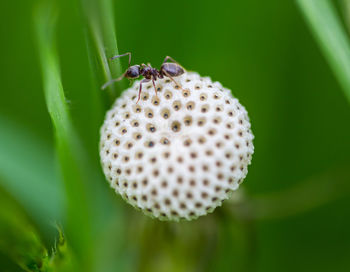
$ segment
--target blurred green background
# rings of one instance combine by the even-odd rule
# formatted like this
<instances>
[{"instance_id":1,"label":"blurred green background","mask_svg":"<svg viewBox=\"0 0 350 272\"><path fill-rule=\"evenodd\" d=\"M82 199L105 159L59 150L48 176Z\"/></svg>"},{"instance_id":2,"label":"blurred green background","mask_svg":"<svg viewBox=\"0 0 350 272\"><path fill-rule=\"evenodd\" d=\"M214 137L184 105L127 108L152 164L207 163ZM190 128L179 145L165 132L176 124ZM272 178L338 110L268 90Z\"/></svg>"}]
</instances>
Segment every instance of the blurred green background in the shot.
<instances>
[{"instance_id":1,"label":"blurred green background","mask_svg":"<svg viewBox=\"0 0 350 272\"><path fill-rule=\"evenodd\" d=\"M71 249L62 251L63 260L69 259L70 264L61 266L56 270L88 271L350 271L350 106L343 91L295 1L223 1L129 1L123 0L113 1L113 8L109 11L114 14L119 52L133 52L133 63L150 62L157 68L167 54L173 57L189 70L194 70L232 89L233 93L248 110L255 136L255 151L248 175L240 190L247 197L244 203L226 203L212 214L193 222L165 223L149 219L119 199L104 180L100 169L97 147L99 128L111 99L98 88L105 82L93 43L89 34L90 13L86 11L88 7L109 2L64 0L54 2L54 11L57 15L56 30L56 42L64 91L75 129L89 167L80 170L91 179L72 189L86 188L86 193L72 195L63 179L67 178L60 167L61 161L57 154L53 126L46 106L39 58L40 48L37 43L34 24L37 1L0 1L0 48L1 52L0 87L0 271L43 271L40 267L30 270L18 255L21 250L28 253L28 244L20 246L26 238L25 232L33 230L50 254L57 238L56 223L68 235L66 245ZM350 12L348 1L332 1L343 28L350 27L346 19ZM85 211L89 227L79 223L81 206ZM82 240L76 239L75 233L86 232Z\"/></svg>"}]
</instances>

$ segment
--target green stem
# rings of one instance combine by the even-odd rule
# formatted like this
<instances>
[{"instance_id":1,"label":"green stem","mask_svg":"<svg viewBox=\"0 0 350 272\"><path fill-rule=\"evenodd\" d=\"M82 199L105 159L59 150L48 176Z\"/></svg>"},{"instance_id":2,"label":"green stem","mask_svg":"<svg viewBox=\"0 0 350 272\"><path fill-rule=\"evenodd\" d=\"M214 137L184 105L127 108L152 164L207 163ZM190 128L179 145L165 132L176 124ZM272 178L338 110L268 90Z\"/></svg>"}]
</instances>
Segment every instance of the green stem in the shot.
<instances>
[{"instance_id":1,"label":"green stem","mask_svg":"<svg viewBox=\"0 0 350 272\"><path fill-rule=\"evenodd\" d=\"M341 22L336 13L336 12L331 0L297 0L297 2L317 40L323 52L343 90L350 103L350 43L346 32Z\"/></svg>"},{"instance_id":2,"label":"green stem","mask_svg":"<svg viewBox=\"0 0 350 272\"><path fill-rule=\"evenodd\" d=\"M350 192L350 185L348 181L350 180L349 166L345 166L330 170L310 178L301 182L295 186L280 192L275 192L243 198L238 203L233 203L231 207L235 215L245 220L260 220L279 219L307 212L335 200L345 196Z\"/></svg>"}]
</instances>

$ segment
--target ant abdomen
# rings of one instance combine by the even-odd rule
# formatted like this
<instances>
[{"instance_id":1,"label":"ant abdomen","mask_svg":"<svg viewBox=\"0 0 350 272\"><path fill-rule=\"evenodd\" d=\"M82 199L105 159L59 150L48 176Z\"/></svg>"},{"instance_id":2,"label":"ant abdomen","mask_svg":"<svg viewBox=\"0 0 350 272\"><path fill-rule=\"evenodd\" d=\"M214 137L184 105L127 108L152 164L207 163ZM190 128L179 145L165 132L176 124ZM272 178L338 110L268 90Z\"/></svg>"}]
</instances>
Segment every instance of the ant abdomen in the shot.
<instances>
[{"instance_id":1,"label":"ant abdomen","mask_svg":"<svg viewBox=\"0 0 350 272\"><path fill-rule=\"evenodd\" d=\"M161 73L166 76L170 76L169 75L174 77L182 75L185 72L183 68L179 65L175 63L163 63L160 70Z\"/></svg>"}]
</instances>

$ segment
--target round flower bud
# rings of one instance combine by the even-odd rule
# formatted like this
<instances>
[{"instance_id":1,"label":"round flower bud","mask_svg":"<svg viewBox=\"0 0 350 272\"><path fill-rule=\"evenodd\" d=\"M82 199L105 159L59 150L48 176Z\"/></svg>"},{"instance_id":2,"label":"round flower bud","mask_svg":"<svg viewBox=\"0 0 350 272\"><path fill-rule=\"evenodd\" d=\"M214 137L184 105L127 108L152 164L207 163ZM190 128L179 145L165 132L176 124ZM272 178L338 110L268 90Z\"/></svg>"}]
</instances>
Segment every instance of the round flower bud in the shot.
<instances>
[{"instance_id":1,"label":"round flower bud","mask_svg":"<svg viewBox=\"0 0 350 272\"><path fill-rule=\"evenodd\" d=\"M176 84L167 77L156 81L157 96L151 82L143 84L143 89L140 100L137 104L140 81L137 81L116 100L111 110L107 112L105 121L101 129L100 153L103 170L111 186L130 204L150 216L164 220L193 219L213 211L225 199L229 198L231 192L237 189L247 174L247 168L250 163L254 149L252 141L254 137L246 110L231 93L218 82L213 82L207 77L200 77L197 73L188 72L175 78Z\"/></svg>"}]
</instances>

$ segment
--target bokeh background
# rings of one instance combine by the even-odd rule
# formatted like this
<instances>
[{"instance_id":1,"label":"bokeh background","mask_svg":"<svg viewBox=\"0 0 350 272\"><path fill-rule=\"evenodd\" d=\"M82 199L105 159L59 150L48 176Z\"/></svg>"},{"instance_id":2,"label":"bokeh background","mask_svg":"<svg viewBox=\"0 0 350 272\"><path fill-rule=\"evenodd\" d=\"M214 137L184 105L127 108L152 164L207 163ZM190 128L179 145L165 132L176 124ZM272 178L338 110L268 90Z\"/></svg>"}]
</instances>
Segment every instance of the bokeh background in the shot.
<instances>
[{"instance_id":1,"label":"bokeh background","mask_svg":"<svg viewBox=\"0 0 350 272\"><path fill-rule=\"evenodd\" d=\"M190 223L165 223L149 219L126 204L111 190L101 174L97 149L98 129L103 119L103 114L110 104L109 98L96 87L103 84L105 80L94 73L89 60L88 27L89 18L84 17L83 1L60 0L56 2L57 17L56 40L63 86L75 129L96 177L90 182L86 201L91 222L90 241L81 247L89 250L89 270L94 271L338 271L350 271L350 105L344 93L295 1L223 1L134 1L120 0L112 2L119 52L133 52L133 63L150 62L158 68L166 54L173 57L189 70L194 70L232 89L233 93L248 110L255 136L255 153L246 179L240 189L247 199L243 204L227 203L212 214ZM68 201L56 149L53 126L46 105L33 19L37 1L0 1L0 45L1 55L0 80L0 216L0 271L42 271L24 269L18 257L18 244L22 243L29 225L34 228L46 248L52 248L57 238L56 223L68 236L65 244L71 248L64 258L75 259L74 264L86 272L86 260L77 241L70 243L69 231L70 225L66 225L67 206L75 204ZM332 1L344 28L348 27L345 1ZM78 203L81 197L76 193L75 198ZM84 224L74 227L84 230ZM123 68L128 61L122 60ZM28 244L21 246L27 251Z\"/></svg>"}]
</instances>

